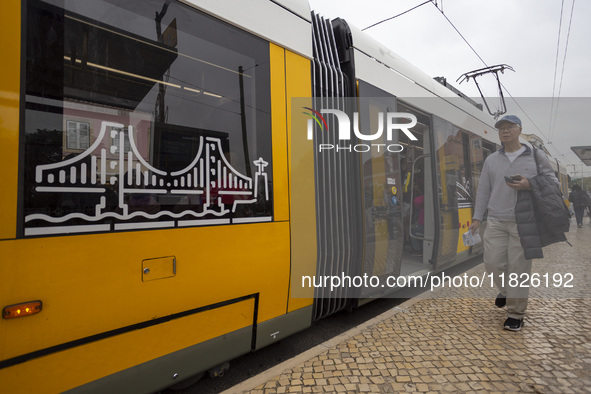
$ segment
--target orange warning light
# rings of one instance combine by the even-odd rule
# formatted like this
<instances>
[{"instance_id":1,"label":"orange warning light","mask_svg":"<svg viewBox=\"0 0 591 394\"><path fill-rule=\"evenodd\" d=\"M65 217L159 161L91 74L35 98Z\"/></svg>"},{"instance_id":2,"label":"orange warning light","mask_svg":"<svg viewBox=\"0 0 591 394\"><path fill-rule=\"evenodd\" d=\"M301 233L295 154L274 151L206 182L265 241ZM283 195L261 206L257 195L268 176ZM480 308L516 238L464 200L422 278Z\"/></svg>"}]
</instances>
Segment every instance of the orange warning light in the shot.
<instances>
[{"instance_id":1,"label":"orange warning light","mask_svg":"<svg viewBox=\"0 0 591 394\"><path fill-rule=\"evenodd\" d=\"M23 317L35 314L40 312L42 308L42 301L30 301L32 302L27 302L8 306L4 307L2 313L2 317L5 319L10 319L19 317Z\"/></svg>"}]
</instances>

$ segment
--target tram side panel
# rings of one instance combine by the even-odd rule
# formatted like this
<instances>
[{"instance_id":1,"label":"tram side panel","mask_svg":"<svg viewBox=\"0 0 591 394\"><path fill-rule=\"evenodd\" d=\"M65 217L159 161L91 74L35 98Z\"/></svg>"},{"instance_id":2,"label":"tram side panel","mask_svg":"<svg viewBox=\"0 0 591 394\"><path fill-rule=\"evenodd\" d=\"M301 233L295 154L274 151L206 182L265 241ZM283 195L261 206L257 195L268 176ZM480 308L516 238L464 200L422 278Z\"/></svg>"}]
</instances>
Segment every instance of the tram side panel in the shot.
<instances>
[{"instance_id":1,"label":"tram side panel","mask_svg":"<svg viewBox=\"0 0 591 394\"><path fill-rule=\"evenodd\" d=\"M10 2L4 5L4 13L7 19L0 27L0 42L6 57L2 64L2 71L0 75L0 111L2 118L0 125L0 184L2 188L0 195L0 223L9 225L0 225L0 240L14 238L16 233L16 214L18 182L17 174L19 145L18 144L20 85L19 73L21 56L20 49L20 38L21 26L19 2Z\"/></svg>"},{"instance_id":2,"label":"tram side panel","mask_svg":"<svg viewBox=\"0 0 591 394\"><path fill-rule=\"evenodd\" d=\"M2 101L2 165L0 175L6 188L2 196L1 277L10 278L0 290L3 306L40 299L43 309L35 315L0 320L0 374L9 392L63 391L80 386L89 391L117 387L142 392L166 386L252 349L253 343L269 343L310 324L311 298L289 298L290 277L314 273L315 254L314 211L311 165L297 170L288 167L290 154L306 160L306 146L288 149L289 121L275 123L275 117L287 119L289 96L309 96L309 60L175 3L171 5L162 21L160 38L154 32L153 12L148 17L127 7L112 11L113 20L95 20L84 8L65 10L32 0L27 11L29 24L37 17L40 27L56 33L47 47L58 50L47 66L64 81L60 88L43 82L42 65L34 43L20 41L20 8L12 9L14 22L2 26L16 60L19 41L27 55L25 64L5 62L2 74L12 82L3 85L9 99ZM150 71L136 61L123 58L125 52L159 57ZM26 91L21 108L17 105L21 78ZM17 173L21 208L16 221ZM289 199L289 187L298 194L298 200ZM284 85L279 74L287 68ZM17 159L19 142L23 155ZM252 340L257 325L259 337ZM122 52L108 52L110 46Z\"/></svg>"},{"instance_id":3,"label":"tram side panel","mask_svg":"<svg viewBox=\"0 0 591 394\"><path fill-rule=\"evenodd\" d=\"M311 310L314 294L314 289L301 289L302 276L312 276L316 275L317 251L316 217L315 202L316 191L314 176L314 150L313 141L292 135L300 130L292 129L293 122L292 118L296 113L302 116L300 108L294 108L294 98L311 98L311 61L287 50L285 51L286 75L287 119L288 152L290 167L289 173L291 257L290 295L288 309L288 313L303 308L309 309L310 313L308 323L311 324Z\"/></svg>"}]
</instances>

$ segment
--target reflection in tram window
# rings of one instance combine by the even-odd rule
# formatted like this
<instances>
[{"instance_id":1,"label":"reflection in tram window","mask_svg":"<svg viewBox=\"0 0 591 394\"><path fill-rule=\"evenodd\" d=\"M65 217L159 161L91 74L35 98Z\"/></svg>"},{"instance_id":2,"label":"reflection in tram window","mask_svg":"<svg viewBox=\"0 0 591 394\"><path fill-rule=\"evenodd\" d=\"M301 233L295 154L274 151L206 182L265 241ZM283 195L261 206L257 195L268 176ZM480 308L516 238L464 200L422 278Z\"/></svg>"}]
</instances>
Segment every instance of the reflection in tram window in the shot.
<instances>
[{"instance_id":1,"label":"reflection in tram window","mask_svg":"<svg viewBox=\"0 0 591 394\"><path fill-rule=\"evenodd\" d=\"M364 274L376 276L399 275L404 237L402 224L401 199L402 193L401 189L400 156L398 151L393 152L383 149L373 149L359 153L361 162L363 189L364 256L361 270ZM360 129L366 134L371 134L380 129L379 119L379 113L395 112L396 104L394 97L372 85L359 80L360 95L364 97L360 101L359 110ZM387 140L387 136L384 132L379 138L370 141L374 144L398 144L399 133L393 133L392 140ZM372 293L372 289L360 289L361 296L368 296Z\"/></svg>"},{"instance_id":2,"label":"reflection in tram window","mask_svg":"<svg viewBox=\"0 0 591 394\"><path fill-rule=\"evenodd\" d=\"M30 1L28 5L27 63L25 129L24 235L173 227L272 220L272 176L269 80L269 48L266 42L223 23L195 12L186 13L183 5L174 3L164 10L158 1L113 3L108 1L84 2ZM95 7L105 10L97 21Z\"/></svg>"}]
</instances>

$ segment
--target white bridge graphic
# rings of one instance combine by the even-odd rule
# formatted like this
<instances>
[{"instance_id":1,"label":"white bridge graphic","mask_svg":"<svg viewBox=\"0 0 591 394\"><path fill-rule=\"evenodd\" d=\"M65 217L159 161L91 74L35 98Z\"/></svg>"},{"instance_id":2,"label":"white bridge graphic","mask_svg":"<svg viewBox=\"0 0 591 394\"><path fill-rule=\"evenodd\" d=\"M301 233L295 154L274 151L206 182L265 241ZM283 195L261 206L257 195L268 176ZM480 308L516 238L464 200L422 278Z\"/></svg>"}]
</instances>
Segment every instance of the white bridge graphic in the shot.
<instances>
[{"instance_id":1,"label":"white bridge graphic","mask_svg":"<svg viewBox=\"0 0 591 394\"><path fill-rule=\"evenodd\" d=\"M132 127L125 129L122 123L102 121L99 135L89 148L75 157L57 163L38 165L35 173L36 191L40 193L67 193L100 194L99 203L95 205L93 214L77 212L54 216L38 213L27 215L25 219L25 236L33 235L111 231L111 224L91 224L109 218L128 223L114 223L114 230L159 228L272 221L272 216L257 217L221 218L226 214L236 212L239 206L253 204L259 201L269 201L268 180L265 168L268 164L261 156L253 162L257 168L253 179L242 174L232 167L224 155L220 138L200 136L198 151L193 160L186 168L170 173L153 167L139 154ZM129 204L129 196L137 195L154 196L154 200L168 196L185 198L184 210L177 212L157 208L155 212L132 209ZM107 193L116 190L118 202L116 211L107 208ZM41 220L52 224L48 227L26 227L32 220ZM73 219L78 219L88 223L83 225L58 225ZM130 151L124 152L126 133L129 140ZM107 166L114 173L119 176L107 175ZM141 217L142 222L130 221ZM198 202L192 205L188 201ZM162 220L163 216L171 220Z\"/></svg>"}]
</instances>

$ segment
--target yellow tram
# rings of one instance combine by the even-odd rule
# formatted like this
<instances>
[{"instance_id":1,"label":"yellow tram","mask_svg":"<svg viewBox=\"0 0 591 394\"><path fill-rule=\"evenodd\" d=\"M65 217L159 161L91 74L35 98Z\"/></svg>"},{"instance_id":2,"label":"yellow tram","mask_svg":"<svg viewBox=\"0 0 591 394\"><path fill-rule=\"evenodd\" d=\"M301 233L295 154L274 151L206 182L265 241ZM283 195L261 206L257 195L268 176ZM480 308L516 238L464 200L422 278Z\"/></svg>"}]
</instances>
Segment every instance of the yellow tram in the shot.
<instances>
[{"instance_id":1,"label":"yellow tram","mask_svg":"<svg viewBox=\"0 0 591 394\"><path fill-rule=\"evenodd\" d=\"M92 1L23 0L6 2L0 37L5 54L0 81L0 268L3 317L0 321L0 375L3 392L153 392L309 327L314 320L382 295L393 289L302 287L302 277L341 275L400 276L438 271L481 253L477 247L465 248L460 239L470 223L474 194L484 158L496 149L497 135L483 111L341 20L327 21L311 12L306 0L208 1L204 0ZM302 108L341 102L346 113L358 112L362 129L375 129L375 115L382 110L414 115L416 122L410 131L416 139L399 132L393 142L403 149L319 151L319 144L338 144L315 126L313 139L305 138L309 117ZM417 210L412 201L423 193L422 231L417 231ZM385 134L371 143L387 145Z\"/></svg>"}]
</instances>

